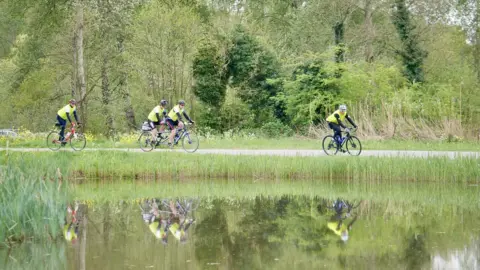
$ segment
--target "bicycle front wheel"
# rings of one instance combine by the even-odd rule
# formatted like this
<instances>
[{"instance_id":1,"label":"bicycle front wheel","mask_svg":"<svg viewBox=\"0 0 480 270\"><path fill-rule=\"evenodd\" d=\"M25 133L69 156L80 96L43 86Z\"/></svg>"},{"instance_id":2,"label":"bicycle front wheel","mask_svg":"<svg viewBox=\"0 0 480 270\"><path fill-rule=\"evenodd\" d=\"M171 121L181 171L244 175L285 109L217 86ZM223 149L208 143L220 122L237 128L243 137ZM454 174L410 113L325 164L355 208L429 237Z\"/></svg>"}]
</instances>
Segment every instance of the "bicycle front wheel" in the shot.
<instances>
[{"instance_id":1,"label":"bicycle front wheel","mask_svg":"<svg viewBox=\"0 0 480 270\"><path fill-rule=\"evenodd\" d=\"M55 151L59 150L61 146L61 142L59 140L59 135L58 131L54 131L56 130L52 131L47 135L46 144L47 142L47 147L52 150Z\"/></svg>"},{"instance_id":2,"label":"bicycle front wheel","mask_svg":"<svg viewBox=\"0 0 480 270\"><path fill-rule=\"evenodd\" d=\"M198 149L199 145L199 141L198 137L195 133L189 132L188 133L186 132L183 137L182 140L182 146L185 151L191 153L195 152Z\"/></svg>"},{"instance_id":3,"label":"bicycle front wheel","mask_svg":"<svg viewBox=\"0 0 480 270\"><path fill-rule=\"evenodd\" d=\"M138 141L140 147L144 152L148 152L153 150L154 146L152 143L151 137L152 137L151 133L147 131L146 131L142 133L139 138Z\"/></svg>"},{"instance_id":4,"label":"bicycle front wheel","mask_svg":"<svg viewBox=\"0 0 480 270\"><path fill-rule=\"evenodd\" d=\"M80 133L75 133L70 139L70 146L76 151L80 151L84 149L86 145L86 139L84 135Z\"/></svg>"},{"instance_id":5,"label":"bicycle front wheel","mask_svg":"<svg viewBox=\"0 0 480 270\"><path fill-rule=\"evenodd\" d=\"M347 151L350 155L356 156L360 155L360 154L362 150L362 146L360 141L357 137L353 136L352 136L345 142Z\"/></svg>"},{"instance_id":6,"label":"bicycle front wheel","mask_svg":"<svg viewBox=\"0 0 480 270\"><path fill-rule=\"evenodd\" d=\"M324 151L327 155L335 155L338 151L337 143L332 135L329 135L325 136L322 142L322 146Z\"/></svg>"}]
</instances>

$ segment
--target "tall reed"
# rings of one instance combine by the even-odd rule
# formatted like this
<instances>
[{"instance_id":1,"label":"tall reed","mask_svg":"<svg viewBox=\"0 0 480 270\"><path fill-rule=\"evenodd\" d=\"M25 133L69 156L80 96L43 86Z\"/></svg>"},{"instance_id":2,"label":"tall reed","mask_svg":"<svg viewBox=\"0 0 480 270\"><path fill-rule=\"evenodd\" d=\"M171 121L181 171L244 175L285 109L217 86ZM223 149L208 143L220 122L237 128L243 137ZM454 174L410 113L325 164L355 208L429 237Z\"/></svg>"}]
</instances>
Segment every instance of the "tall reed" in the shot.
<instances>
[{"instance_id":1,"label":"tall reed","mask_svg":"<svg viewBox=\"0 0 480 270\"><path fill-rule=\"evenodd\" d=\"M44 170L45 168L37 164L35 159L20 159L18 160L9 160L1 167L0 174L0 242L7 244L14 242L20 242L31 239L38 239L42 240L54 238L60 234L65 215L65 210L67 195L67 189L66 185L62 184L62 176L54 170Z\"/></svg>"}]
</instances>

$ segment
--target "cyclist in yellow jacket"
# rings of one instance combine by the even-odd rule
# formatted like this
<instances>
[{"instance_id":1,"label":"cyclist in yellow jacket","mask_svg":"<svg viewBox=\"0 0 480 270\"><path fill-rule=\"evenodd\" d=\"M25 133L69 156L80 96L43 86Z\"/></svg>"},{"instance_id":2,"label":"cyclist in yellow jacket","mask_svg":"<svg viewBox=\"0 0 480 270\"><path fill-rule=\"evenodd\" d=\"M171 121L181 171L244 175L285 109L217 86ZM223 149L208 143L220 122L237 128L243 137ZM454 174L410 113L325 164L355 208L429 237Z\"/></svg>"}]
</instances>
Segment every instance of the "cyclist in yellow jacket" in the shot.
<instances>
[{"instance_id":1,"label":"cyclist in yellow jacket","mask_svg":"<svg viewBox=\"0 0 480 270\"><path fill-rule=\"evenodd\" d=\"M169 136L169 145L171 146L173 143L173 139L175 135L177 125L179 129L183 129L184 125L182 121L182 114L190 123L194 123L187 114L184 110L185 105L185 101L184 100L180 100L177 105L172 108L167 117L166 122L171 130L171 134Z\"/></svg>"},{"instance_id":2,"label":"cyclist in yellow jacket","mask_svg":"<svg viewBox=\"0 0 480 270\"><path fill-rule=\"evenodd\" d=\"M338 110L337 110L329 116L326 119L330 128L335 131L334 132L334 137L337 143L342 143L340 142L341 138L341 128L339 127L343 127L349 133L349 129L342 122L346 119L352 124L354 128L357 128L357 126L354 122L349 116L347 112L347 106L345 105L340 105Z\"/></svg>"},{"instance_id":3,"label":"cyclist in yellow jacket","mask_svg":"<svg viewBox=\"0 0 480 270\"><path fill-rule=\"evenodd\" d=\"M161 100L159 105L158 105L152 110L148 116L148 122L150 126L152 129L151 133L152 135L152 141L153 143L156 139L157 133L159 132L163 132L164 128L165 128L163 120L166 116L167 114L167 110L165 106L169 103L165 100Z\"/></svg>"},{"instance_id":4,"label":"cyclist in yellow jacket","mask_svg":"<svg viewBox=\"0 0 480 270\"><path fill-rule=\"evenodd\" d=\"M60 126L61 126L61 130L59 134L59 138L60 142L65 140L64 135L65 128L67 123L67 118L73 127L76 124L72 122L70 115L73 114L74 117L76 122L79 123L76 111L76 103L75 99L71 99L67 105L58 110L57 115L57 120ZM63 145L67 142L62 142Z\"/></svg>"}]
</instances>

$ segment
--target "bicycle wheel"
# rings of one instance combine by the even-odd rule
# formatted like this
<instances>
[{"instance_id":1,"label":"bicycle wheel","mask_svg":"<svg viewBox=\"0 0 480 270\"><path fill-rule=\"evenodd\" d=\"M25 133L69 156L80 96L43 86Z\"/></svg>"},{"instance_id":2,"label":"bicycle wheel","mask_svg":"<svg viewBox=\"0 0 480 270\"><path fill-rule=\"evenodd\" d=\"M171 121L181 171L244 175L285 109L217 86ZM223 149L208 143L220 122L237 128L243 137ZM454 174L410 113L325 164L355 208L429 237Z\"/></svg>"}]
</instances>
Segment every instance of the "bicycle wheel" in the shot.
<instances>
[{"instance_id":1,"label":"bicycle wheel","mask_svg":"<svg viewBox=\"0 0 480 270\"><path fill-rule=\"evenodd\" d=\"M195 133L189 132L187 134L187 132L183 135L182 142L182 146L185 151L191 153L195 152L198 149L199 145L199 141L198 137Z\"/></svg>"},{"instance_id":2,"label":"bicycle wheel","mask_svg":"<svg viewBox=\"0 0 480 270\"><path fill-rule=\"evenodd\" d=\"M335 155L338 151L337 143L336 143L334 138L332 135L329 135L325 136L322 142L322 146L324 151L327 155Z\"/></svg>"},{"instance_id":3,"label":"bicycle wheel","mask_svg":"<svg viewBox=\"0 0 480 270\"><path fill-rule=\"evenodd\" d=\"M362 148L360 140L356 137L354 136L352 136L345 142L346 146L347 152L351 155L357 156L361 154Z\"/></svg>"},{"instance_id":4,"label":"bicycle wheel","mask_svg":"<svg viewBox=\"0 0 480 270\"><path fill-rule=\"evenodd\" d=\"M70 146L76 151L80 151L84 149L86 145L86 139L84 135L80 133L75 133L70 139Z\"/></svg>"},{"instance_id":5,"label":"bicycle wheel","mask_svg":"<svg viewBox=\"0 0 480 270\"><path fill-rule=\"evenodd\" d=\"M151 138L152 136L150 132L146 131L142 133L139 138L138 141L140 147L144 152L148 152L153 150L154 146L151 142Z\"/></svg>"},{"instance_id":6,"label":"bicycle wheel","mask_svg":"<svg viewBox=\"0 0 480 270\"><path fill-rule=\"evenodd\" d=\"M47 147L52 150L55 151L59 150L61 146L61 142L59 140L59 135L58 131L54 130L47 135L46 144L47 142Z\"/></svg>"}]
</instances>

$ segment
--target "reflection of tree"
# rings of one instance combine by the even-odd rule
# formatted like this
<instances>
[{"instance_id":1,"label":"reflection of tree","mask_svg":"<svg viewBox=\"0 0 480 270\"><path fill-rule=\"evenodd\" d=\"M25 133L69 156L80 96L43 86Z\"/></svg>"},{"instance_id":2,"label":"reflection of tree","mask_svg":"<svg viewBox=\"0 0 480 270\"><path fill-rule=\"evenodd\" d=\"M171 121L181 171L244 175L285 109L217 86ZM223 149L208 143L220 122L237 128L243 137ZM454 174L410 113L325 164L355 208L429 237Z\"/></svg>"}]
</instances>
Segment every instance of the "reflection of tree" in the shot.
<instances>
[{"instance_id":1,"label":"reflection of tree","mask_svg":"<svg viewBox=\"0 0 480 270\"><path fill-rule=\"evenodd\" d=\"M421 228L422 233L409 233L410 236L406 239L405 256L404 258L407 265L407 269L422 269L425 264L430 261L430 255L427 250L426 245L425 232L426 234L426 228Z\"/></svg>"},{"instance_id":2,"label":"reflection of tree","mask_svg":"<svg viewBox=\"0 0 480 270\"><path fill-rule=\"evenodd\" d=\"M236 269L242 268L247 269L261 269L270 264L281 254L278 243L269 241L269 238L273 235L283 234L278 229L278 225L275 221L279 217L282 210L281 200L277 202L268 198L262 197L256 197L254 202L248 209L246 214L239 223L240 230L233 234L232 256L234 265Z\"/></svg>"},{"instance_id":3,"label":"reflection of tree","mask_svg":"<svg viewBox=\"0 0 480 270\"><path fill-rule=\"evenodd\" d=\"M213 209L207 211L201 222L196 225L195 250L195 255L201 266L207 267L207 263L218 263L223 260L224 254L229 252L231 243L230 242L227 221L224 210L222 208L222 202L218 200L212 201Z\"/></svg>"}]
</instances>

